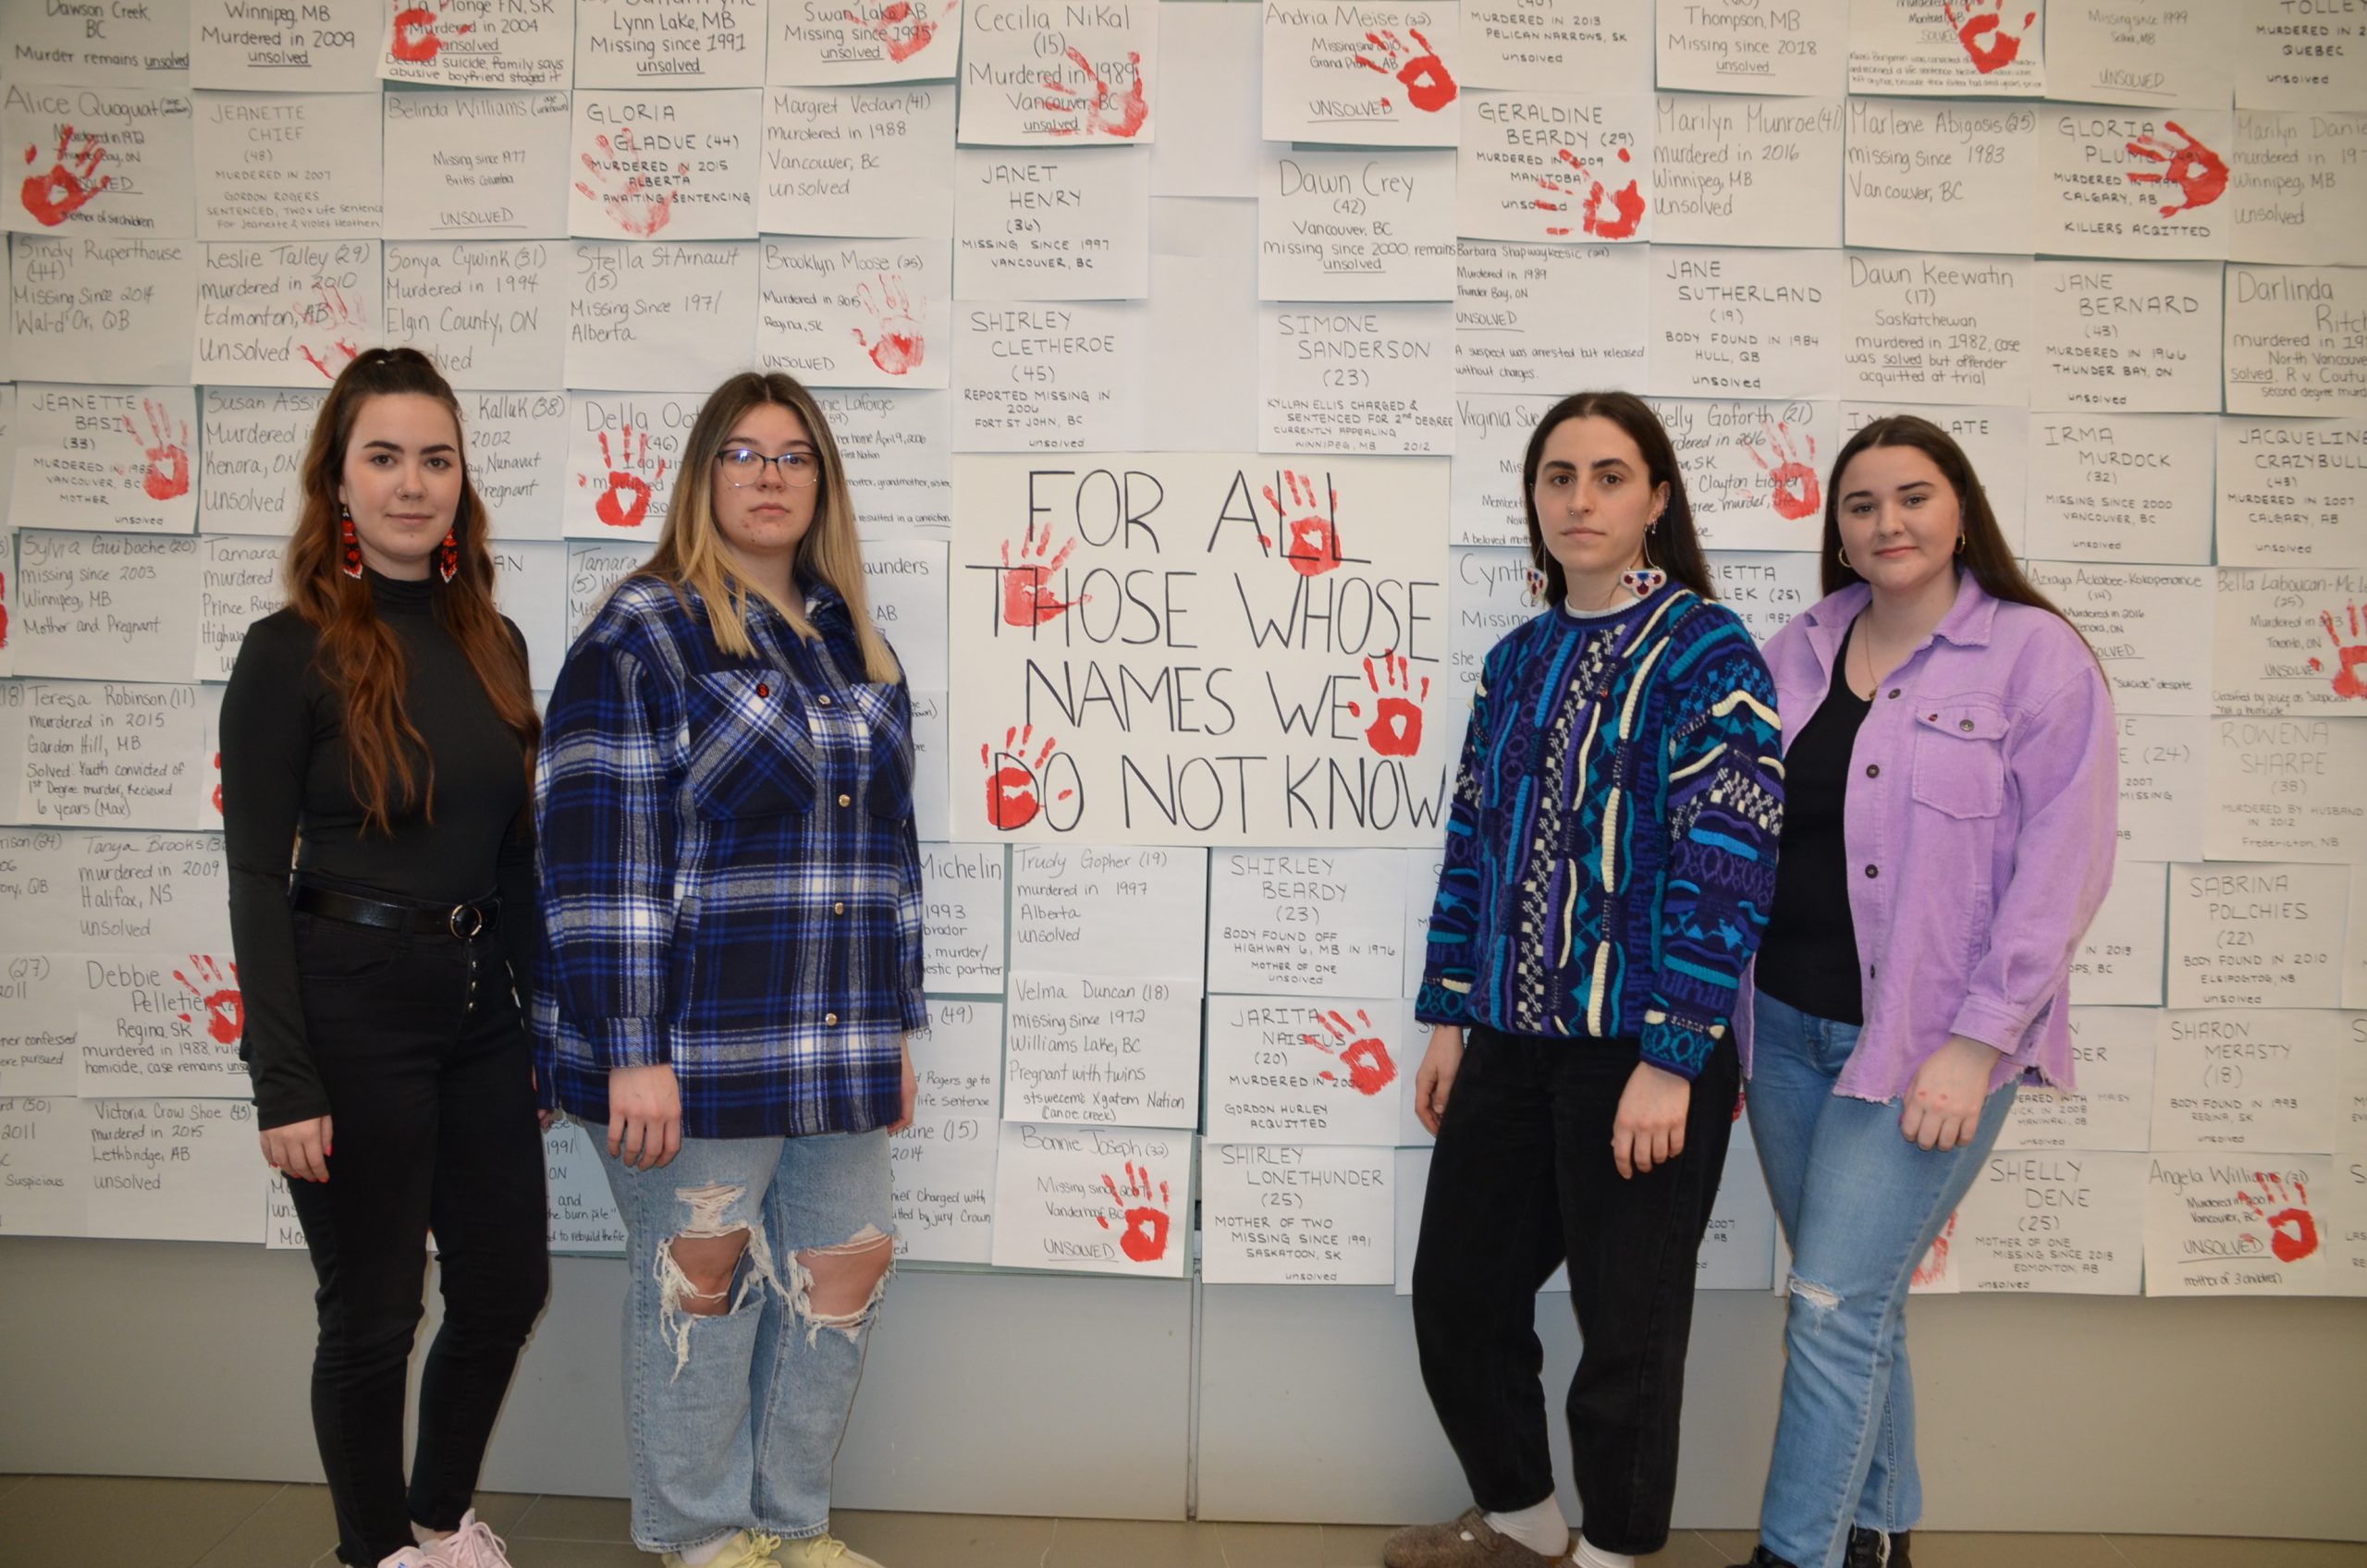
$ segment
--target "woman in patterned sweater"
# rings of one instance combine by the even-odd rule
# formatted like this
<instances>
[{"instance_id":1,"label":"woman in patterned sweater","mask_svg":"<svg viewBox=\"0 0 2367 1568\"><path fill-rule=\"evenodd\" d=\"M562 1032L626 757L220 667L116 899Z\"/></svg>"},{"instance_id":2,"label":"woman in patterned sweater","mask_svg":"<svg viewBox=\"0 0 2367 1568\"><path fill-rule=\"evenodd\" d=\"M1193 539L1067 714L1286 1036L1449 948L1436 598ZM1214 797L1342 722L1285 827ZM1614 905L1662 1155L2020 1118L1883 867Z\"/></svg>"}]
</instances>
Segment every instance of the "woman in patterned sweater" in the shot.
<instances>
[{"instance_id":1,"label":"woman in patterned sweater","mask_svg":"<svg viewBox=\"0 0 2367 1568\"><path fill-rule=\"evenodd\" d=\"M1579 394L1553 407L1532 434L1523 469L1529 542L1548 607L1490 651L1473 702L1417 1012L1435 1028L1415 1084L1417 1115L1437 1137L1414 1275L1414 1312L1424 1381L1477 1503L1453 1523L1402 1530L1383 1550L1390 1568L1544 1564L1570 1551L1549 1458L1534 1292L1565 1259L1585 1351L1566 1400L1584 1532L1574 1561L1594 1568L1660 1550L1668 1534L1696 1258L1724 1161L1740 1079L1731 1024L1740 974L1757 948L1772 887L1783 779L1772 683L1749 633L1712 593L1671 443L1650 409L1629 394Z\"/></svg>"}]
</instances>

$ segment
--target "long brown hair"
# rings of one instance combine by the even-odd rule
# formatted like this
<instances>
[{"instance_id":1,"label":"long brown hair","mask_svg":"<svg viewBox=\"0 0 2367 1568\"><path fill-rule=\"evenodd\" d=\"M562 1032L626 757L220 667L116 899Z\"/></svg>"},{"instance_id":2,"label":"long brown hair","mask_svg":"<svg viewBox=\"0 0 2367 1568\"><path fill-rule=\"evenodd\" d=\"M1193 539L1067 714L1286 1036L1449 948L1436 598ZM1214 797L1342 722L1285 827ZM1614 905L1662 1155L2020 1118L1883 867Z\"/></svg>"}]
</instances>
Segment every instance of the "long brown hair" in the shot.
<instances>
[{"instance_id":1,"label":"long brown hair","mask_svg":"<svg viewBox=\"0 0 2367 1568\"><path fill-rule=\"evenodd\" d=\"M1951 435L1927 419L1909 414L1896 414L1873 420L1852 435L1834 458L1826 487L1821 564L1821 589L1826 595L1864 579L1841 559L1842 546L1838 523L1842 480L1850 461L1861 452L1881 447L1911 447L1931 459L1953 490L1959 507L1963 545L1958 562L1993 598L2038 607L2070 622L2069 618L2028 579L2005 539L1982 486L1966 453Z\"/></svg>"},{"instance_id":2,"label":"long brown hair","mask_svg":"<svg viewBox=\"0 0 2367 1568\"><path fill-rule=\"evenodd\" d=\"M1618 425L1634 441L1645 461L1650 487L1668 486L1668 499L1662 515L1648 535L1652 561L1676 582L1706 600L1717 598L1674 447L1656 413L1640 398L1626 392L1588 391L1566 397L1542 415L1527 444L1523 464L1522 496L1532 565L1543 581L1542 601L1550 606L1559 606L1568 595L1564 570L1546 547L1535 500L1535 488L1547 438L1563 422L1582 417L1604 418Z\"/></svg>"},{"instance_id":3,"label":"long brown hair","mask_svg":"<svg viewBox=\"0 0 2367 1568\"><path fill-rule=\"evenodd\" d=\"M735 374L710 393L688 433L658 546L648 562L631 577L654 577L675 591L695 590L705 603L710 631L722 652L745 658L755 651L747 629L748 600L753 596L772 606L803 640L815 641L819 635L800 603L785 602L738 570L716 522L712 500L717 458L732 427L753 409L768 404L786 408L802 421L821 465L814 518L797 548L794 570L802 582L829 585L845 601L864 658L866 679L878 683L900 679L898 661L871 619L852 497L840 455L822 410L807 389L785 373Z\"/></svg>"},{"instance_id":4,"label":"long brown hair","mask_svg":"<svg viewBox=\"0 0 2367 1568\"><path fill-rule=\"evenodd\" d=\"M426 355L407 347L366 349L340 372L317 416L301 470L302 505L282 567L288 605L318 631L317 666L342 695L350 785L364 809L365 827L390 833L392 809L416 801L433 821L434 762L403 704L408 668L401 643L378 616L369 582L346 576L341 569L343 508L337 497L352 430L362 406L375 397L410 394L432 398L447 409L460 441L460 409L452 389ZM486 511L468 475L463 443L461 492L452 526L460 545L458 571L448 584L432 571L428 580L433 611L464 653L500 719L516 734L530 770L540 728L523 655L494 606L494 562L486 544Z\"/></svg>"}]
</instances>

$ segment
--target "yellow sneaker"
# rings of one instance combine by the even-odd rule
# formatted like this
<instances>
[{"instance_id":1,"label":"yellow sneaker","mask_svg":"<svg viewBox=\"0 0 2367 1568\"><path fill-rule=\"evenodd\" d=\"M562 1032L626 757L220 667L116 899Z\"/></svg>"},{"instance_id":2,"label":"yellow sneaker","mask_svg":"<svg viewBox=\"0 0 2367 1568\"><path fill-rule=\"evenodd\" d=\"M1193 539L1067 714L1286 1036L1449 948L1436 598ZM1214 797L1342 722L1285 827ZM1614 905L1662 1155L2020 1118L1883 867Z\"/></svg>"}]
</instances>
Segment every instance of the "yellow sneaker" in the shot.
<instances>
[{"instance_id":1,"label":"yellow sneaker","mask_svg":"<svg viewBox=\"0 0 2367 1568\"><path fill-rule=\"evenodd\" d=\"M875 1560L853 1550L843 1542L826 1532L820 1535L779 1542L773 1550L772 1561L785 1568L883 1568Z\"/></svg>"},{"instance_id":2,"label":"yellow sneaker","mask_svg":"<svg viewBox=\"0 0 2367 1568\"><path fill-rule=\"evenodd\" d=\"M702 1568L775 1568L776 1560L771 1554L782 1545L779 1537L742 1529L726 1542L721 1552L704 1564ZM682 1558L675 1553L661 1553L662 1568L685 1568Z\"/></svg>"}]
</instances>

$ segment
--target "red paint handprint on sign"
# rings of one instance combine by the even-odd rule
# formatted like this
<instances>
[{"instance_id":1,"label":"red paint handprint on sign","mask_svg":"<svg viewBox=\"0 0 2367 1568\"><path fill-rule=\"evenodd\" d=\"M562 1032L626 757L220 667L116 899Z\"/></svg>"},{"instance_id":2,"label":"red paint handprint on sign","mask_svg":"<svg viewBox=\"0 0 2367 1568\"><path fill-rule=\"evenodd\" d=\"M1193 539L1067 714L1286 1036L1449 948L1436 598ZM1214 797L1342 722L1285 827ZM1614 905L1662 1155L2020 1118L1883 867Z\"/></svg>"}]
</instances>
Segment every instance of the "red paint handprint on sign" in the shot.
<instances>
[{"instance_id":1,"label":"red paint handprint on sign","mask_svg":"<svg viewBox=\"0 0 2367 1568\"><path fill-rule=\"evenodd\" d=\"M1139 1263L1154 1262L1163 1257L1167 1246L1171 1222L1168 1183L1159 1181L1154 1202L1151 1174L1147 1165L1139 1170L1129 1160L1124 1167L1129 1181L1122 1193L1108 1172L1101 1178L1114 1203L1122 1210L1125 1229L1120 1239L1120 1246L1128 1258ZM1096 1216L1097 1222L1104 1231L1110 1227L1107 1216Z\"/></svg>"},{"instance_id":2,"label":"red paint handprint on sign","mask_svg":"<svg viewBox=\"0 0 2367 1568\"><path fill-rule=\"evenodd\" d=\"M1979 73L1987 75L2003 68L2017 59L2023 40L2022 31L2006 32L2002 13L2006 0L1967 0L1962 18L1958 17L1955 0L1946 0L1944 10L1949 26L1956 30L1959 40ZM2023 17L2020 28L2024 32L2036 22L2038 12L2031 10Z\"/></svg>"},{"instance_id":3,"label":"red paint handprint on sign","mask_svg":"<svg viewBox=\"0 0 2367 1568\"><path fill-rule=\"evenodd\" d=\"M1911 1274L1911 1285L1927 1288L1946 1279L1953 1235L1957 1223L1958 1214L1952 1212L1941 1232L1935 1239L1924 1258L1917 1264Z\"/></svg>"},{"instance_id":4,"label":"red paint handprint on sign","mask_svg":"<svg viewBox=\"0 0 2367 1568\"><path fill-rule=\"evenodd\" d=\"M624 234L647 239L668 224L676 192L655 193L650 187L651 176L668 178L663 159L644 157L644 151L631 127L620 128L613 139L605 133L595 138L599 158L587 152L579 158L591 181L576 180L574 189L588 200L597 202ZM674 178L688 175L688 164L679 163L672 169Z\"/></svg>"},{"instance_id":5,"label":"red paint handprint on sign","mask_svg":"<svg viewBox=\"0 0 2367 1568\"><path fill-rule=\"evenodd\" d=\"M205 1010L208 1033L215 1042L225 1045L236 1045L242 1035L244 1016L241 993L238 986L236 962L226 964L211 956L192 954L188 961L196 979L178 968L173 973L190 996L198 999ZM177 1015L182 1023L195 1023L192 1013L183 1012Z\"/></svg>"},{"instance_id":6,"label":"red paint handprint on sign","mask_svg":"<svg viewBox=\"0 0 2367 1568\"><path fill-rule=\"evenodd\" d=\"M1013 564L1010 542L1000 545L1005 570L1002 575L1002 616L1007 624L1031 629L1057 618L1073 606L1086 601L1087 595L1064 601L1051 584L1051 579L1073 551L1077 542L1070 540L1050 555L1053 530L1048 525L1039 535L1032 528L1019 545L1019 561Z\"/></svg>"},{"instance_id":7,"label":"red paint handprint on sign","mask_svg":"<svg viewBox=\"0 0 2367 1568\"><path fill-rule=\"evenodd\" d=\"M2349 641L2345 640L2332 611L2321 611L2321 622L2336 651L2340 666L2332 682L2334 692L2348 699L2367 696L2367 619L2362 618L2361 606L2355 604L2348 607ZM2324 667L2319 656L2309 659L2309 668L2322 672Z\"/></svg>"},{"instance_id":8,"label":"red paint handprint on sign","mask_svg":"<svg viewBox=\"0 0 2367 1568\"><path fill-rule=\"evenodd\" d=\"M2165 121L2165 129L2180 140L2176 146L2150 134L2126 143L2128 153L2165 165L2158 170L2130 170L2126 177L2130 182L2143 184L2168 184L2177 186L2183 201L2161 206L2160 215L2168 216L2215 202L2229 184L2229 167L2216 153L2196 140L2176 121Z\"/></svg>"},{"instance_id":9,"label":"red paint handprint on sign","mask_svg":"<svg viewBox=\"0 0 2367 1568\"><path fill-rule=\"evenodd\" d=\"M607 432L597 435L607 486L595 504L595 516L604 525L618 529L639 528L647 515L655 484L662 481L668 465L663 456L657 459L653 472L649 468L649 441L645 430L630 424L622 430L613 451ZM590 488L594 476L578 473L579 487Z\"/></svg>"},{"instance_id":10,"label":"red paint handprint on sign","mask_svg":"<svg viewBox=\"0 0 2367 1568\"><path fill-rule=\"evenodd\" d=\"M68 124L62 125L58 147L49 171L27 177L21 187L21 201L28 213L45 227L55 227L112 182L112 175L92 178L106 154L92 134L86 131L80 152L74 154L70 167L67 159L74 129ZM38 147L28 144L23 160L30 165L39 162Z\"/></svg>"},{"instance_id":11,"label":"red paint handprint on sign","mask_svg":"<svg viewBox=\"0 0 2367 1568\"><path fill-rule=\"evenodd\" d=\"M1366 741L1378 755L1409 757L1419 752L1424 717L1421 704L1427 701L1430 681L1426 675L1416 692L1406 657L1392 651L1382 654L1377 673L1375 660L1367 655L1363 662L1365 676L1377 700L1375 717L1365 731ZM1358 703L1348 704L1350 714L1361 717L1364 711Z\"/></svg>"},{"instance_id":12,"label":"red paint handprint on sign","mask_svg":"<svg viewBox=\"0 0 2367 1568\"><path fill-rule=\"evenodd\" d=\"M2298 1262L2314 1254L2320 1245L2319 1227L2311 1210L2305 1184L2297 1175L2289 1192L2282 1176L2271 1173L2254 1172L2262 1193L2257 1199L2248 1191L2239 1190L2237 1195L2270 1230L2269 1246L2275 1257L2285 1263ZM2267 1212L2263 1205L2279 1205L2275 1213Z\"/></svg>"},{"instance_id":13,"label":"red paint handprint on sign","mask_svg":"<svg viewBox=\"0 0 2367 1568\"><path fill-rule=\"evenodd\" d=\"M1746 439L1743 448L1770 479L1772 505L1779 515L1793 521L1816 514L1821 505L1821 484L1812 464L1817 448L1812 435L1802 433L1807 445L1805 459L1785 421L1771 423L1762 417L1761 422L1772 464Z\"/></svg>"},{"instance_id":14,"label":"red paint handprint on sign","mask_svg":"<svg viewBox=\"0 0 2367 1568\"><path fill-rule=\"evenodd\" d=\"M1023 729L1007 729L1004 746L999 753L989 744L981 744L982 764L987 769L987 815L991 827L1009 832L1028 825L1038 814L1044 803L1044 768L1057 743L1049 734L1031 761L1024 753L1033 741L1032 724ZM1058 799L1069 799L1074 791L1063 790Z\"/></svg>"},{"instance_id":15,"label":"red paint handprint on sign","mask_svg":"<svg viewBox=\"0 0 2367 1568\"><path fill-rule=\"evenodd\" d=\"M909 0L893 0L868 21L851 9L841 11L844 19L865 29L877 40L892 63L902 63L926 46L938 32L937 24L917 18ZM959 0L954 0L945 8L948 19L958 6Z\"/></svg>"},{"instance_id":16,"label":"red paint handprint on sign","mask_svg":"<svg viewBox=\"0 0 2367 1568\"><path fill-rule=\"evenodd\" d=\"M6 582L5 570L0 570L0 649L5 649L8 644L8 618L6 600Z\"/></svg>"},{"instance_id":17,"label":"red paint handprint on sign","mask_svg":"<svg viewBox=\"0 0 2367 1568\"><path fill-rule=\"evenodd\" d=\"M333 381L346 364L358 356L359 349L353 338L366 323L360 313L358 300L349 300L338 287L316 283L317 303L300 312L308 337L319 337L316 342L299 343L300 355L325 379Z\"/></svg>"},{"instance_id":18,"label":"red paint handprint on sign","mask_svg":"<svg viewBox=\"0 0 2367 1568\"><path fill-rule=\"evenodd\" d=\"M389 52L395 60L410 64L433 62L448 40L439 31L439 13L435 9L413 6L399 10L394 17L393 32ZM456 38L472 31L472 24L463 23L451 30L450 37Z\"/></svg>"},{"instance_id":19,"label":"red paint handprint on sign","mask_svg":"<svg viewBox=\"0 0 2367 1568\"><path fill-rule=\"evenodd\" d=\"M1075 124L1053 128L1050 134L1064 136L1097 135L1122 139L1134 138L1147 121L1149 110L1146 101L1139 53L1129 51L1128 59L1133 80L1130 90L1118 96L1081 51L1072 45L1066 52L1068 58L1082 72L1093 89L1089 96L1062 83L1058 77L1048 74L1042 79L1046 95L1039 106L1049 113L1079 115Z\"/></svg>"},{"instance_id":20,"label":"red paint handprint on sign","mask_svg":"<svg viewBox=\"0 0 2367 1568\"><path fill-rule=\"evenodd\" d=\"M1336 522L1336 492L1326 487L1319 493L1314 480L1285 469L1282 480L1290 500L1287 508L1272 485L1263 487L1264 498L1276 511L1283 536L1282 557L1303 575L1312 577L1335 570L1342 562ZM1271 547L1273 541L1261 533L1260 544Z\"/></svg>"},{"instance_id":21,"label":"red paint handprint on sign","mask_svg":"<svg viewBox=\"0 0 2367 1568\"><path fill-rule=\"evenodd\" d=\"M1317 1021L1324 1029L1326 1038L1309 1033L1301 1036L1304 1042L1336 1058L1347 1071L1346 1084L1361 1096L1373 1096L1396 1079L1397 1070L1383 1043L1374 1035L1367 1013L1359 1009L1354 1029L1340 1011L1316 1012ZM1338 1083L1343 1080L1329 1068L1318 1075L1324 1082Z\"/></svg>"},{"instance_id":22,"label":"red paint handprint on sign","mask_svg":"<svg viewBox=\"0 0 2367 1568\"><path fill-rule=\"evenodd\" d=\"M1577 181L1587 181L1580 216L1584 232L1600 238L1615 239L1632 237L1637 231L1648 204L1635 178L1614 193L1590 174L1584 163L1566 148L1557 149L1557 156L1572 168L1571 183L1539 176L1536 182L1549 196L1538 198L1534 204L1540 210L1554 214L1567 214L1569 197L1578 194ZM1544 232L1551 238L1568 236L1572 228L1549 224ZM1615 154L1621 163L1633 162L1629 149L1619 148ZM1600 206L1608 194L1614 209L1609 216L1603 215Z\"/></svg>"},{"instance_id":23,"label":"red paint handprint on sign","mask_svg":"<svg viewBox=\"0 0 2367 1568\"><path fill-rule=\"evenodd\" d=\"M189 493L190 479L190 461L186 447L190 434L185 421L180 423L178 441L171 440L172 422L170 411L143 398L142 405L150 431L150 440L141 452L149 464L142 477L142 487L150 497L160 501L177 498ZM123 417L124 427L136 442L142 438L128 414ZM117 474L127 474L127 468L117 465Z\"/></svg>"},{"instance_id":24,"label":"red paint handprint on sign","mask_svg":"<svg viewBox=\"0 0 2367 1568\"><path fill-rule=\"evenodd\" d=\"M886 374L904 375L922 362L926 346L901 278L884 272L878 274L877 298L869 282L857 285L857 300L874 320L877 338L867 335L859 325L851 329L858 343L865 349L874 363Z\"/></svg>"},{"instance_id":25,"label":"red paint handprint on sign","mask_svg":"<svg viewBox=\"0 0 2367 1568\"><path fill-rule=\"evenodd\" d=\"M222 765L222 754L217 751L213 756L212 766L216 775L216 780L211 792L211 800L213 807L218 816L223 815L223 791L219 778Z\"/></svg>"},{"instance_id":26,"label":"red paint handprint on sign","mask_svg":"<svg viewBox=\"0 0 2367 1568\"><path fill-rule=\"evenodd\" d=\"M1367 31L1364 37L1382 56L1379 61L1360 53L1354 56L1357 64L1395 80L1406 88L1409 104L1423 113L1436 113L1456 99L1458 88L1446 66L1419 30L1408 28L1414 45L1410 48L1392 31Z\"/></svg>"}]
</instances>

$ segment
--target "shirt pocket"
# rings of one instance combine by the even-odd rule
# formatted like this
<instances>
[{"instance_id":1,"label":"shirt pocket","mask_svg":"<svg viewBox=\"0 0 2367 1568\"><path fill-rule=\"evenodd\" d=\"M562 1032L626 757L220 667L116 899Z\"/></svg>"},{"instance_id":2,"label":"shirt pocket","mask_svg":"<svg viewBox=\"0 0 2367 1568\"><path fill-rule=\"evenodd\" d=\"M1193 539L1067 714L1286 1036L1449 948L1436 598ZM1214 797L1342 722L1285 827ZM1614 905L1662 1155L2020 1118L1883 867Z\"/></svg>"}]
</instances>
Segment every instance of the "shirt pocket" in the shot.
<instances>
[{"instance_id":1,"label":"shirt pocket","mask_svg":"<svg viewBox=\"0 0 2367 1568\"><path fill-rule=\"evenodd\" d=\"M758 818L810 812L816 793L816 762L806 731L803 696L791 678L776 669L755 667L693 675L687 691L688 783L698 815L710 819Z\"/></svg>"},{"instance_id":2,"label":"shirt pocket","mask_svg":"<svg viewBox=\"0 0 2367 1568\"><path fill-rule=\"evenodd\" d=\"M867 770L865 787L866 808L874 817L898 822L913 815L914 751L901 682L865 682L848 685L840 694L842 704L859 725Z\"/></svg>"},{"instance_id":3,"label":"shirt pocket","mask_svg":"<svg viewBox=\"0 0 2367 1568\"><path fill-rule=\"evenodd\" d=\"M2004 742L2009 727L2001 704L1986 695L1971 694L1943 698L1923 698L1916 712L1910 783L1913 799L1951 817L1968 820L1993 818L2002 813L2005 798Z\"/></svg>"}]
</instances>

